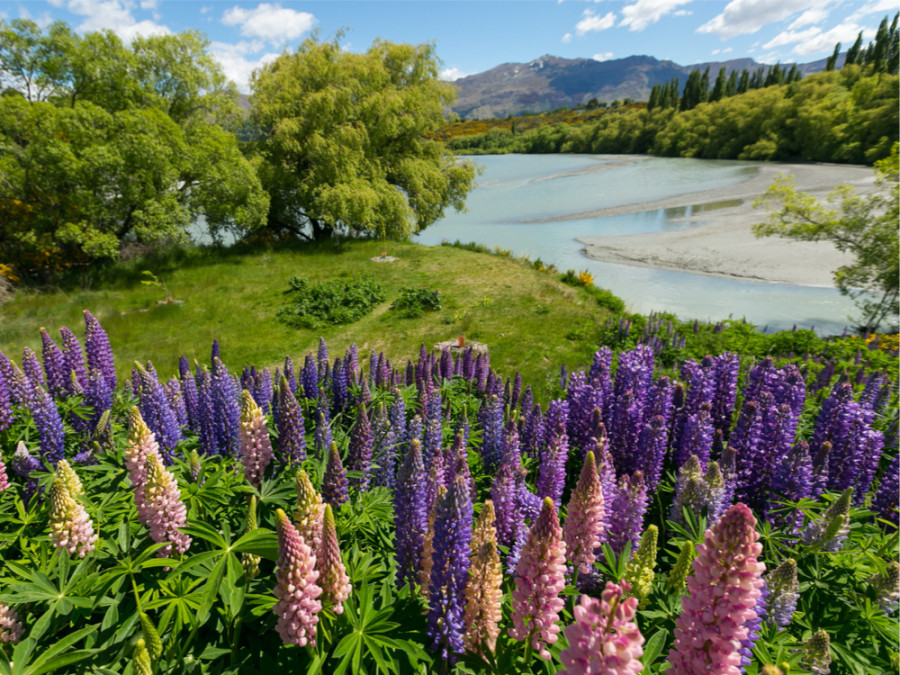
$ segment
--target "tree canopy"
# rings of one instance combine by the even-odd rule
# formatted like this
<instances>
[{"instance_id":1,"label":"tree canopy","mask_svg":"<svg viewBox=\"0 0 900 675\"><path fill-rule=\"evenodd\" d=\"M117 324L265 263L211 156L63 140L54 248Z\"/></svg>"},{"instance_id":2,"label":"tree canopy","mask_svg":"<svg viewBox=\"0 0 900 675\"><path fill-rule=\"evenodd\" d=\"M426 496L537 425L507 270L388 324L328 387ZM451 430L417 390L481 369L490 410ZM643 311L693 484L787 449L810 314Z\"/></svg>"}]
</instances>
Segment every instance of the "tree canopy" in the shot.
<instances>
[{"instance_id":1,"label":"tree canopy","mask_svg":"<svg viewBox=\"0 0 900 675\"><path fill-rule=\"evenodd\" d=\"M188 227L202 217L214 236L224 230L246 231L264 224L269 201L251 164L242 154L234 136L223 128L235 119L234 90L207 52L208 42L197 32L137 38L127 47L110 31L76 35L64 22L55 22L44 32L31 21L17 19L0 25L0 202L0 248L6 261L27 277L64 265L116 259L128 242L149 243L185 240Z\"/></svg>"},{"instance_id":2,"label":"tree canopy","mask_svg":"<svg viewBox=\"0 0 900 675\"><path fill-rule=\"evenodd\" d=\"M401 238L420 231L439 219L448 207L464 209L464 200L474 181L475 169L470 163L458 162L443 144L426 136L444 123L444 109L455 97L453 85L438 80L438 61L432 47L376 41L366 53L345 52L336 39L329 42L308 39L293 53L286 53L254 73L251 116L259 137L258 146L265 161L261 174L272 199L268 227L314 239L336 231Z\"/></svg>"},{"instance_id":3,"label":"tree canopy","mask_svg":"<svg viewBox=\"0 0 900 675\"><path fill-rule=\"evenodd\" d=\"M792 180L780 176L757 203L771 209L767 221L752 228L758 237L772 235L809 241L831 241L838 250L854 254L855 261L836 270L834 280L840 292L853 298L861 313L861 326L873 331L889 320L896 321L900 312L898 289L900 282L900 243L898 239L898 223L900 219L900 199L898 146L895 142L889 157L876 163L876 189L871 195L861 196L848 186L842 186L832 192L829 201L836 204L838 208L829 208L808 194L796 191Z\"/></svg>"}]
</instances>

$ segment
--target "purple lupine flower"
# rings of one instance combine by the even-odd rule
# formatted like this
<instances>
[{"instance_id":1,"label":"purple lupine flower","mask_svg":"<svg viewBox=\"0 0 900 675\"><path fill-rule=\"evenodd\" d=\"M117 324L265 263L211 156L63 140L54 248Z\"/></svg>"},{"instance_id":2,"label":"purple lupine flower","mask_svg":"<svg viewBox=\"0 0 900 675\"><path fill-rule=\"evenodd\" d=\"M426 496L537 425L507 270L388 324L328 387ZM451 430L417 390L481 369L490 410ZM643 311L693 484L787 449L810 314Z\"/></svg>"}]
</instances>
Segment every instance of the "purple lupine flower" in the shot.
<instances>
[{"instance_id":1,"label":"purple lupine flower","mask_svg":"<svg viewBox=\"0 0 900 675\"><path fill-rule=\"evenodd\" d=\"M566 463L568 456L568 440L563 422L559 421L549 437L546 447L541 454L541 460L537 485L537 493L539 497L550 497L556 506L560 505L566 478Z\"/></svg>"},{"instance_id":2,"label":"purple lupine flower","mask_svg":"<svg viewBox=\"0 0 900 675\"><path fill-rule=\"evenodd\" d=\"M298 381L295 375L295 371L293 361L289 355L285 357L283 366L284 376L287 381L289 389L290 389L292 394L296 395L298 387Z\"/></svg>"},{"instance_id":3,"label":"purple lupine flower","mask_svg":"<svg viewBox=\"0 0 900 675\"><path fill-rule=\"evenodd\" d=\"M231 456L236 456L239 441L238 436L240 425L240 405L234 383L224 364L216 356L212 373L212 387L216 442L220 454Z\"/></svg>"},{"instance_id":4,"label":"purple lupine flower","mask_svg":"<svg viewBox=\"0 0 900 675\"><path fill-rule=\"evenodd\" d=\"M900 455L895 455L882 477L872 502L872 509L878 513L880 517L897 527L900 514L897 509L900 502L900 478L898 474Z\"/></svg>"},{"instance_id":5,"label":"purple lupine flower","mask_svg":"<svg viewBox=\"0 0 900 675\"><path fill-rule=\"evenodd\" d=\"M345 372L349 382L350 379L356 380L355 379L359 369L358 360L358 349L355 343L351 342L345 354L344 364Z\"/></svg>"},{"instance_id":6,"label":"purple lupine flower","mask_svg":"<svg viewBox=\"0 0 900 675\"><path fill-rule=\"evenodd\" d=\"M676 467L681 467L690 456L695 456L699 459L701 466L705 467L709 459L712 446L714 428L709 410L709 404L705 401L697 412L689 414L684 420L674 455Z\"/></svg>"},{"instance_id":7,"label":"purple lupine flower","mask_svg":"<svg viewBox=\"0 0 900 675\"><path fill-rule=\"evenodd\" d=\"M696 455L691 455L679 468L674 490L674 498L670 510L669 519L678 524L684 524L684 509L691 513L699 515L706 500L706 485L703 479L703 467Z\"/></svg>"},{"instance_id":8,"label":"purple lupine flower","mask_svg":"<svg viewBox=\"0 0 900 675\"><path fill-rule=\"evenodd\" d=\"M166 463L171 463L174 450L178 442L182 440L182 434L175 414L171 407L164 388L160 383L154 370L149 362L147 368L136 362L135 367L140 383L139 393L140 397L139 407L142 417L151 430L155 434Z\"/></svg>"},{"instance_id":9,"label":"purple lupine flower","mask_svg":"<svg viewBox=\"0 0 900 675\"><path fill-rule=\"evenodd\" d=\"M6 376L2 370L0 370L0 431L7 429L12 423L15 418L12 408L12 401L10 395L9 385L7 383Z\"/></svg>"},{"instance_id":10,"label":"purple lupine flower","mask_svg":"<svg viewBox=\"0 0 900 675\"><path fill-rule=\"evenodd\" d=\"M441 453L442 437L441 399L439 390L435 390L428 396L425 406L426 415L423 433L423 460L428 467L434 455Z\"/></svg>"},{"instance_id":11,"label":"purple lupine flower","mask_svg":"<svg viewBox=\"0 0 900 675\"><path fill-rule=\"evenodd\" d=\"M594 410L598 409L602 410L605 403L602 398L602 391L599 385L595 385L588 382L583 372L578 371L572 374L567 394L568 414L566 425L566 433L572 446L579 448L582 457L590 448L590 440L593 435L592 420Z\"/></svg>"},{"instance_id":12,"label":"purple lupine flower","mask_svg":"<svg viewBox=\"0 0 900 675\"><path fill-rule=\"evenodd\" d=\"M444 467L442 454L437 452L430 466L426 466L426 479L423 497L426 513L433 515L436 505L440 500L440 496L446 488ZM426 558L431 553L426 546L423 552ZM427 587L427 583L422 583L422 587Z\"/></svg>"},{"instance_id":13,"label":"purple lupine flower","mask_svg":"<svg viewBox=\"0 0 900 675\"><path fill-rule=\"evenodd\" d=\"M469 487L471 499L473 499L477 496L477 492L473 477L471 475L468 464L468 455L462 433L457 433L454 437L453 443L447 451L444 464L445 470L445 477L448 484L455 480L457 476L462 476Z\"/></svg>"},{"instance_id":14,"label":"purple lupine flower","mask_svg":"<svg viewBox=\"0 0 900 675\"><path fill-rule=\"evenodd\" d=\"M264 368L255 375L253 382L253 387L250 392L257 404L262 410L264 414L273 414L273 409L272 405L273 397L273 385L271 372L268 368Z\"/></svg>"},{"instance_id":15,"label":"purple lupine flower","mask_svg":"<svg viewBox=\"0 0 900 675\"><path fill-rule=\"evenodd\" d=\"M741 662L740 642L748 637L747 624L756 618L756 609L763 582L761 576L766 566L757 560L762 550L755 528L756 521L748 507L739 503L729 508L716 525L706 531L704 542L697 546L697 558L692 562L693 573L687 580L688 593L682 596L683 610L676 621L675 644L669 655L672 675L690 675L697 672L739 675Z\"/></svg>"},{"instance_id":16,"label":"purple lupine flower","mask_svg":"<svg viewBox=\"0 0 900 675\"><path fill-rule=\"evenodd\" d=\"M329 401L324 390L321 390L317 402L315 432L315 445L316 459L327 453L332 443L332 435L330 423Z\"/></svg>"},{"instance_id":17,"label":"purple lupine flower","mask_svg":"<svg viewBox=\"0 0 900 675\"><path fill-rule=\"evenodd\" d=\"M550 660L551 656L548 647L556 642L560 631L559 614L565 603L559 594L565 586L565 546L556 509L551 499L544 498L540 514L529 532L516 569L515 588L512 594L512 626L508 633L514 640L525 641L545 660Z\"/></svg>"},{"instance_id":18,"label":"purple lupine flower","mask_svg":"<svg viewBox=\"0 0 900 675\"><path fill-rule=\"evenodd\" d=\"M29 382L32 389L39 387L43 389L47 389L47 384L45 380L43 369L39 359L34 351L26 346L23 351L22 369Z\"/></svg>"},{"instance_id":19,"label":"purple lupine flower","mask_svg":"<svg viewBox=\"0 0 900 675\"><path fill-rule=\"evenodd\" d=\"M414 584L417 580L428 522L428 514L425 507L424 490L426 475L422 460L420 442L413 440L397 474L397 485L394 495L394 518L396 534L397 588L401 588L407 583Z\"/></svg>"},{"instance_id":20,"label":"purple lupine flower","mask_svg":"<svg viewBox=\"0 0 900 675\"><path fill-rule=\"evenodd\" d=\"M525 414L520 433L520 445L524 454L532 458L538 457L545 433L544 428L544 424L541 406L535 403ZM525 409L523 400L523 411Z\"/></svg>"},{"instance_id":21,"label":"purple lupine flower","mask_svg":"<svg viewBox=\"0 0 900 675\"><path fill-rule=\"evenodd\" d=\"M549 403L546 416L544 420L544 436L541 442L539 456L540 456L552 436L556 434L560 425L565 429L568 423L570 408L568 400L556 399Z\"/></svg>"},{"instance_id":22,"label":"purple lupine flower","mask_svg":"<svg viewBox=\"0 0 900 675\"><path fill-rule=\"evenodd\" d=\"M628 390L616 396L613 406L614 411L610 418L610 423L607 427L609 438L610 451L619 472L629 473L635 470L639 439L642 428L642 410L638 399L632 390Z\"/></svg>"},{"instance_id":23,"label":"purple lupine flower","mask_svg":"<svg viewBox=\"0 0 900 675\"><path fill-rule=\"evenodd\" d=\"M405 439L405 448L408 450L411 446L412 442L416 441L420 443L420 451L423 434L423 423L420 415L416 414L410 419L406 428ZM424 461L424 452L423 454L423 463Z\"/></svg>"},{"instance_id":24,"label":"purple lupine flower","mask_svg":"<svg viewBox=\"0 0 900 675\"><path fill-rule=\"evenodd\" d=\"M266 468L270 463L274 455L263 411L253 398L249 391L245 389L242 393L241 400L241 411L239 437L239 453L244 469L244 476L251 485L259 489L262 483Z\"/></svg>"},{"instance_id":25,"label":"purple lupine flower","mask_svg":"<svg viewBox=\"0 0 900 675\"><path fill-rule=\"evenodd\" d=\"M496 471L501 459L502 451L503 419L503 409L498 397L492 396L484 399L478 413L478 421L482 430L482 440L481 453L482 461L485 471L492 474Z\"/></svg>"},{"instance_id":26,"label":"purple lupine flower","mask_svg":"<svg viewBox=\"0 0 900 675\"><path fill-rule=\"evenodd\" d=\"M347 405L349 401L349 396L347 388L347 380L342 360L336 357L332 368L331 379L331 392L333 408L336 413L342 411Z\"/></svg>"},{"instance_id":27,"label":"purple lupine flower","mask_svg":"<svg viewBox=\"0 0 900 675\"><path fill-rule=\"evenodd\" d=\"M39 435L39 439L42 460L49 461L55 466L57 462L65 456L64 433L63 423L56 405L52 397L40 387L36 387L34 391L34 403L31 410Z\"/></svg>"},{"instance_id":28,"label":"purple lupine flower","mask_svg":"<svg viewBox=\"0 0 900 675\"><path fill-rule=\"evenodd\" d=\"M63 353L43 326L40 330L41 334L43 366L49 391L56 399L67 395L69 374L66 370L65 359Z\"/></svg>"},{"instance_id":29,"label":"purple lupine flower","mask_svg":"<svg viewBox=\"0 0 900 675\"><path fill-rule=\"evenodd\" d=\"M10 463L10 467L15 474L23 478L28 478L32 472L42 469L40 461L31 454L24 442L20 440L17 445L16 450Z\"/></svg>"},{"instance_id":30,"label":"purple lupine flower","mask_svg":"<svg viewBox=\"0 0 900 675\"><path fill-rule=\"evenodd\" d=\"M199 428L198 432L199 440L199 451L206 455L218 454L220 450L217 442L215 408L215 397L210 373L205 368L201 370L199 364L196 369L195 381L197 385L198 398L197 423Z\"/></svg>"},{"instance_id":31,"label":"purple lupine flower","mask_svg":"<svg viewBox=\"0 0 900 675\"><path fill-rule=\"evenodd\" d=\"M315 400L319 398L319 391L318 384L319 378L316 363L311 354L306 354L304 362L304 367L300 376L302 383L303 394L306 398Z\"/></svg>"},{"instance_id":32,"label":"purple lupine flower","mask_svg":"<svg viewBox=\"0 0 900 675\"><path fill-rule=\"evenodd\" d=\"M498 545L512 547L517 528L521 526L522 520L518 507L516 478L513 467L507 463L502 463L494 477L490 492L491 498L495 508Z\"/></svg>"},{"instance_id":33,"label":"purple lupine flower","mask_svg":"<svg viewBox=\"0 0 900 675\"><path fill-rule=\"evenodd\" d=\"M522 378L521 374L517 369L513 382L511 393L508 402L510 409L514 409L518 407L522 390Z\"/></svg>"},{"instance_id":34,"label":"purple lupine flower","mask_svg":"<svg viewBox=\"0 0 900 675\"><path fill-rule=\"evenodd\" d=\"M196 381L191 372L190 367L185 357L181 356L179 360L179 378L181 390L181 395L184 403L187 420L187 427L194 432L200 434L200 419L198 393Z\"/></svg>"},{"instance_id":35,"label":"purple lupine flower","mask_svg":"<svg viewBox=\"0 0 900 675\"><path fill-rule=\"evenodd\" d=\"M465 613L465 590L468 582L470 563L470 544L472 537L473 511L468 488L461 475L448 488L444 497L437 506L435 513L432 564L429 592L428 634L432 641L432 648L444 660L452 664L464 653Z\"/></svg>"},{"instance_id":36,"label":"purple lupine flower","mask_svg":"<svg viewBox=\"0 0 900 675\"><path fill-rule=\"evenodd\" d=\"M643 530L643 520L648 506L648 497L642 473L638 471L632 475L624 474L620 479L615 500L612 504L610 511L609 522L608 542L617 555L621 553L626 542L631 542L631 551L635 550Z\"/></svg>"},{"instance_id":37,"label":"purple lupine flower","mask_svg":"<svg viewBox=\"0 0 900 675\"><path fill-rule=\"evenodd\" d=\"M327 345L324 338L320 337L319 339L317 355L317 367L319 372L322 373L325 369L329 361Z\"/></svg>"},{"instance_id":38,"label":"purple lupine flower","mask_svg":"<svg viewBox=\"0 0 900 675\"><path fill-rule=\"evenodd\" d=\"M278 436L279 457L281 462L288 465L301 464L306 458L306 450L304 422L302 413L286 376L282 374L276 397L275 407L277 408L276 425Z\"/></svg>"},{"instance_id":39,"label":"purple lupine flower","mask_svg":"<svg viewBox=\"0 0 900 675\"><path fill-rule=\"evenodd\" d=\"M392 490L395 485L397 446L397 438L383 404L379 405L373 420L374 446L374 460L377 467L374 478L374 485L387 487Z\"/></svg>"},{"instance_id":40,"label":"purple lupine flower","mask_svg":"<svg viewBox=\"0 0 900 675\"><path fill-rule=\"evenodd\" d=\"M636 462L638 470L643 471L649 494L655 492L660 480L666 452L668 430L663 415L655 415L644 424L638 441L639 457Z\"/></svg>"},{"instance_id":41,"label":"purple lupine flower","mask_svg":"<svg viewBox=\"0 0 900 675\"><path fill-rule=\"evenodd\" d=\"M820 445L812 459L811 497L818 498L828 487L828 483L830 459L830 453L832 446L830 442L826 441Z\"/></svg>"},{"instance_id":42,"label":"purple lupine flower","mask_svg":"<svg viewBox=\"0 0 900 675\"><path fill-rule=\"evenodd\" d=\"M117 385L117 379L112 349L107 335L98 321L87 309L83 311L85 322L85 349L87 357L87 365L89 370L97 369L107 379L110 389L114 391Z\"/></svg>"},{"instance_id":43,"label":"purple lupine flower","mask_svg":"<svg viewBox=\"0 0 900 675\"><path fill-rule=\"evenodd\" d=\"M210 362L212 371L212 375L215 376L218 365L216 362L217 358L221 362L221 352L219 340L215 337L211 346L211 353Z\"/></svg>"},{"instance_id":44,"label":"purple lupine flower","mask_svg":"<svg viewBox=\"0 0 900 675\"><path fill-rule=\"evenodd\" d=\"M283 510L276 509L276 526L279 542L279 554L277 566L275 596L279 599L273 609L278 618L276 629L285 645L293 644L303 647L308 645L314 647L316 643L316 632L321 603L318 598L322 593L321 587L317 585L319 573L316 569L316 554L303 540Z\"/></svg>"},{"instance_id":45,"label":"purple lupine flower","mask_svg":"<svg viewBox=\"0 0 900 675\"><path fill-rule=\"evenodd\" d=\"M186 405L183 397L181 385L178 378L172 377L164 386L166 397L174 414L179 427L188 427L188 421Z\"/></svg>"},{"instance_id":46,"label":"purple lupine flower","mask_svg":"<svg viewBox=\"0 0 900 675\"><path fill-rule=\"evenodd\" d=\"M802 543L812 546L821 546L822 550L833 552L839 551L842 547L844 542L849 534L849 511L853 491L853 487L848 487L824 512L820 518L811 520L801 534Z\"/></svg>"},{"instance_id":47,"label":"purple lupine flower","mask_svg":"<svg viewBox=\"0 0 900 675\"><path fill-rule=\"evenodd\" d=\"M331 443L328 453L325 471L322 482L321 491L323 500L337 509L350 498L346 471L343 465L336 443Z\"/></svg>"},{"instance_id":48,"label":"purple lupine flower","mask_svg":"<svg viewBox=\"0 0 900 675\"><path fill-rule=\"evenodd\" d=\"M352 477L350 481L359 493L369 490L373 447L373 440L371 427L365 405L361 404L358 408L354 425L351 431L348 454L348 469L361 473L360 477Z\"/></svg>"},{"instance_id":49,"label":"purple lupine flower","mask_svg":"<svg viewBox=\"0 0 900 675\"><path fill-rule=\"evenodd\" d=\"M776 501L784 500L796 502L804 498L812 496L812 463L806 442L798 441L784 457L777 468L771 485L770 500L767 509L769 519L780 528L786 528L790 531L796 533L802 520L802 512L795 509L790 513L773 513L785 507L779 507Z\"/></svg>"},{"instance_id":50,"label":"purple lupine flower","mask_svg":"<svg viewBox=\"0 0 900 675\"><path fill-rule=\"evenodd\" d=\"M765 577L767 591L766 604L766 620L770 625L783 629L789 625L796 609L799 596L799 590L796 561L792 558L788 558Z\"/></svg>"},{"instance_id":51,"label":"purple lupine flower","mask_svg":"<svg viewBox=\"0 0 900 675\"><path fill-rule=\"evenodd\" d=\"M767 584L764 577L760 590L760 594L755 607L755 616L747 619L744 626L747 631L747 636L741 641L741 645L738 651L741 657L741 670L745 671L746 667L752 662L752 650L758 638L762 623L766 616L766 609L768 594Z\"/></svg>"},{"instance_id":52,"label":"purple lupine flower","mask_svg":"<svg viewBox=\"0 0 900 675\"><path fill-rule=\"evenodd\" d=\"M714 428L722 431L725 441L729 438L736 397L738 377L740 368L740 361L737 354L730 352L726 352L715 357L714 390L711 413Z\"/></svg>"}]
</instances>

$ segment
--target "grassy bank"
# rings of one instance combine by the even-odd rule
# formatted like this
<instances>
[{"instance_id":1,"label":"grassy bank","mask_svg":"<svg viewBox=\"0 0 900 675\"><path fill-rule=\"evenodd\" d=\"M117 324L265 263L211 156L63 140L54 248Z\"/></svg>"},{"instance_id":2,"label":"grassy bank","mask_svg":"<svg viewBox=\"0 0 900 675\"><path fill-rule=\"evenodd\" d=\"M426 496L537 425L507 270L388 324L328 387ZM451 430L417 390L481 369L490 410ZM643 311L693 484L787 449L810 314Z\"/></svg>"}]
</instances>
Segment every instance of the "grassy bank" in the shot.
<instances>
[{"instance_id":1,"label":"grassy bank","mask_svg":"<svg viewBox=\"0 0 900 675\"><path fill-rule=\"evenodd\" d=\"M206 363L212 339L220 339L223 361L233 370L244 365L276 366L289 354L296 359L316 347L320 334L336 355L355 341L364 359L372 349L403 360L416 354L421 343L428 347L461 334L489 344L492 366L509 377L520 369L525 380L546 387L547 374L561 366L586 366L595 347L597 331L608 315L585 290L569 286L516 260L448 247L426 247L409 243L354 242L350 244L261 250L250 252L196 250L126 265L101 278L82 279L78 290L22 291L0 309L0 349L18 362L25 345L40 353L39 329L43 326L56 338L58 326L67 325L81 338L83 331L82 309L90 309L110 335L120 373L127 373L133 360L151 360L164 377L175 373L180 354ZM387 299L370 314L354 324L312 330L289 328L275 317L292 274L314 282L357 275L370 275L384 287ZM440 291L443 309L415 319L398 318L389 308L404 287L427 287ZM144 269L151 271L166 287L141 284ZM372 262L384 252L398 259L393 263Z\"/></svg>"}]
</instances>

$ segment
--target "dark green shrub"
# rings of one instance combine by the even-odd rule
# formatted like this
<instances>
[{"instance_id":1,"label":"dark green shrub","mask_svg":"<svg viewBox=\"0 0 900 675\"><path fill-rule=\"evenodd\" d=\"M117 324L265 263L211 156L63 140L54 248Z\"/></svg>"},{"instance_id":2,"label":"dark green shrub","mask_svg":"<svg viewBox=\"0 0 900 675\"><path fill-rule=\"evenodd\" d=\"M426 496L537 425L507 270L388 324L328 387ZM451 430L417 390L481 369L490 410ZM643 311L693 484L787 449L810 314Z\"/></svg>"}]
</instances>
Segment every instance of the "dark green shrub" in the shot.
<instances>
[{"instance_id":1,"label":"dark green shrub","mask_svg":"<svg viewBox=\"0 0 900 675\"><path fill-rule=\"evenodd\" d=\"M418 318L428 311L436 311L441 309L440 293L436 290L424 287L417 288L404 288L400 290L400 295L391 306L391 310L396 311L398 316L402 318Z\"/></svg>"},{"instance_id":2,"label":"dark green shrub","mask_svg":"<svg viewBox=\"0 0 900 675\"><path fill-rule=\"evenodd\" d=\"M355 277L345 280L332 280L314 284L303 278L293 276L289 281L290 289L284 293L289 296L289 301L278 310L278 318L292 327L314 329L326 324L346 324L355 322L367 314L378 304L387 298L380 284L368 277Z\"/></svg>"}]
</instances>

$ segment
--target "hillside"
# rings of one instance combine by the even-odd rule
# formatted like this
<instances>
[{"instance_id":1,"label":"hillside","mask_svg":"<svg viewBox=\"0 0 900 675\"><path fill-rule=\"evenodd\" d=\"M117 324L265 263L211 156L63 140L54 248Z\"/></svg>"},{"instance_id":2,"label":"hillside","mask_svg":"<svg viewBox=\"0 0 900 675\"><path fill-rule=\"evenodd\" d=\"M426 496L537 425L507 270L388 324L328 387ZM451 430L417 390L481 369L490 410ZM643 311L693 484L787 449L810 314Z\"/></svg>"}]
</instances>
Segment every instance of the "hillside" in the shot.
<instances>
[{"instance_id":1,"label":"hillside","mask_svg":"<svg viewBox=\"0 0 900 675\"><path fill-rule=\"evenodd\" d=\"M709 68L710 77L714 78L722 67L729 73L746 69L752 72L765 65L748 58L684 65L643 55L605 61L589 59L568 59L546 55L527 63L506 63L484 72L456 80L459 95L451 110L464 119L481 119L503 117L530 112L545 112L561 106L575 107L595 98L599 101L610 103L628 98L638 101L646 101L654 84L664 84L674 78L684 82L692 70ZM806 64L798 64L798 68L805 74L824 70L825 64L824 60Z\"/></svg>"}]
</instances>

